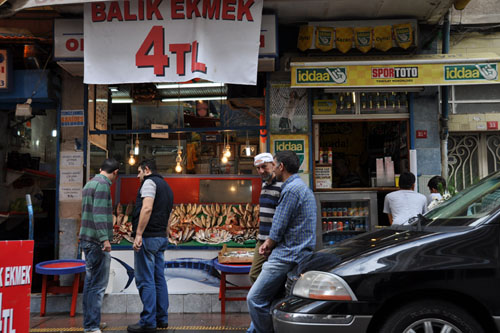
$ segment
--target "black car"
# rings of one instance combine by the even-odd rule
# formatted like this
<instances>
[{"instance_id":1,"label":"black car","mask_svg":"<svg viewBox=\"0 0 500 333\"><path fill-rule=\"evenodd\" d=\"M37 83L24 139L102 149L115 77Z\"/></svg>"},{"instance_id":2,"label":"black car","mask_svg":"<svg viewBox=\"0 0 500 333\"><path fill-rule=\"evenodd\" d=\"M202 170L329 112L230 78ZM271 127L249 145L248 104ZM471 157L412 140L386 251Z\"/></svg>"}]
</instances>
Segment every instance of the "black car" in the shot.
<instances>
[{"instance_id":1,"label":"black car","mask_svg":"<svg viewBox=\"0 0 500 333\"><path fill-rule=\"evenodd\" d=\"M364 234L315 253L289 273L286 287L288 296L279 302L272 311L275 332L328 332L427 333L438 332L487 333L500 331L500 173L496 173L456 195L425 215L410 219L406 225L391 227Z\"/></svg>"}]
</instances>

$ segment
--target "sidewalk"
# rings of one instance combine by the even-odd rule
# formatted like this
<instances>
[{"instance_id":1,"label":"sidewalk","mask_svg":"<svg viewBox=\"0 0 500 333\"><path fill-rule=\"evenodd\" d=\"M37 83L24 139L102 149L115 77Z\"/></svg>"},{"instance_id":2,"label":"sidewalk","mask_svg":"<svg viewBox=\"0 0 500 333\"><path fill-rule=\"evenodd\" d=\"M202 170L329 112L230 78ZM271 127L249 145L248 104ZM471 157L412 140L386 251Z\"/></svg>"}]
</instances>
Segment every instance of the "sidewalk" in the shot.
<instances>
[{"instance_id":1,"label":"sidewalk","mask_svg":"<svg viewBox=\"0 0 500 333\"><path fill-rule=\"evenodd\" d=\"M181 332L185 333L192 332L224 332L228 331L241 332L245 332L251 322L248 313L226 313L224 316L219 313L175 313L169 315L169 329L159 329L158 332ZM78 314L73 318L69 316L69 313L51 314L41 317L33 312L30 317L30 332L83 332L82 323L82 315ZM136 323L139 319L139 314L124 314L102 314L102 322L107 323L107 328L102 331L105 333L126 332L127 325Z\"/></svg>"}]
</instances>

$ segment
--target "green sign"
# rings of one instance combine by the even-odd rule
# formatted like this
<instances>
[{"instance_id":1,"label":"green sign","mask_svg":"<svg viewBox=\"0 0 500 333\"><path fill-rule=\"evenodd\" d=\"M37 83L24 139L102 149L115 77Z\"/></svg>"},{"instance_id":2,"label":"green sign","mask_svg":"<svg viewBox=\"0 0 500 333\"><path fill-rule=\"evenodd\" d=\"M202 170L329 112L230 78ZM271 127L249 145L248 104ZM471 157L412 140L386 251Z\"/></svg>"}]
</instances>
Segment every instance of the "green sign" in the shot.
<instances>
[{"instance_id":1,"label":"green sign","mask_svg":"<svg viewBox=\"0 0 500 333\"><path fill-rule=\"evenodd\" d=\"M303 163L305 158L305 141L303 140L298 139L282 140L279 139L274 141L274 152L284 151L288 150L293 151L296 153L299 158L301 167ZM299 172L303 172L303 170L299 170ZM303 169L302 166L301 169Z\"/></svg>"},{"instance_id":2,"label":"green sign","mask_svg":"<svg viewBox=\"0 0 500 333\"><path fill-rule=\"evenodd\" d=\"M490 64L479 64L457 65L448 65L444 66L444 77L445 81L454 81L477 80L496 80L498 76L497 64L492 63Z\"/></svg>"},{"instance_id":3,"label":"green sign","mask_svg":"<svg viewBox=\"0 0 500 333\"><path fill-rule=\"evenodd\" d=\"M296 73L296 80L297 84L325 83L336 84L341 84L346 83L347 79L347 71L345 67L320 67L316 68L297 68Z\"/></svg>"}]
</instances>

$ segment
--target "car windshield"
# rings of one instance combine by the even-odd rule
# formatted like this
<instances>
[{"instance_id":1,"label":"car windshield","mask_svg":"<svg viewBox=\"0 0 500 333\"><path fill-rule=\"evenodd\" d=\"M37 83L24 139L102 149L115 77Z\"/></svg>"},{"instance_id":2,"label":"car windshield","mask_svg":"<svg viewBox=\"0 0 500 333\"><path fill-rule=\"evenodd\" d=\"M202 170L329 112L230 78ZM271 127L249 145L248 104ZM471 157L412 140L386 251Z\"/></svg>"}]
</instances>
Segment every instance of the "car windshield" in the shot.
<instances>
[{"instance_id":1,"label":"car windshield","mask_svg":"<svg viewBox=\"0 0 500 333\"><path fill-rule=\"evenodd\" d=\"M420 218L420 222L422 226L474 226L479 224L486 220L490 215L497 211L500 206L500 171L485 178L478 183L458 193L450 199L437 207Z\"/></svg>"}]
</instances>

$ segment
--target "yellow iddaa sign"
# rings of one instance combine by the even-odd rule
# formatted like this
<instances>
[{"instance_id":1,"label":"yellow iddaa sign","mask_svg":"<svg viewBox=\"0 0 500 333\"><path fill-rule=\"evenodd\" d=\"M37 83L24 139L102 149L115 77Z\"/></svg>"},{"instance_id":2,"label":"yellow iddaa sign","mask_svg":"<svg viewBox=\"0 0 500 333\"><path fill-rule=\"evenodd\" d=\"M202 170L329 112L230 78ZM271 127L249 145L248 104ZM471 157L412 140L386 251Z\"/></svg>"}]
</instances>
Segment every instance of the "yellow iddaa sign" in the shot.
<instances>
[{"instance_id":1,"label":"yellow iddaa sign","mask_svg":"<svg viewBox=\"0 0 500 333\"><path fill-rule=\"evenodd\" d=\"M325 62L292 62L291 87L360 87L383 86L429 86L467 84L483 84L500 83L498 72L500 68L500 56L493 54L479 54L466 57L455 55L412 56L405 58L378 58L368 62L365 57L361 62L351 58L345 61Z\"/></svg>"}]
</instances>

